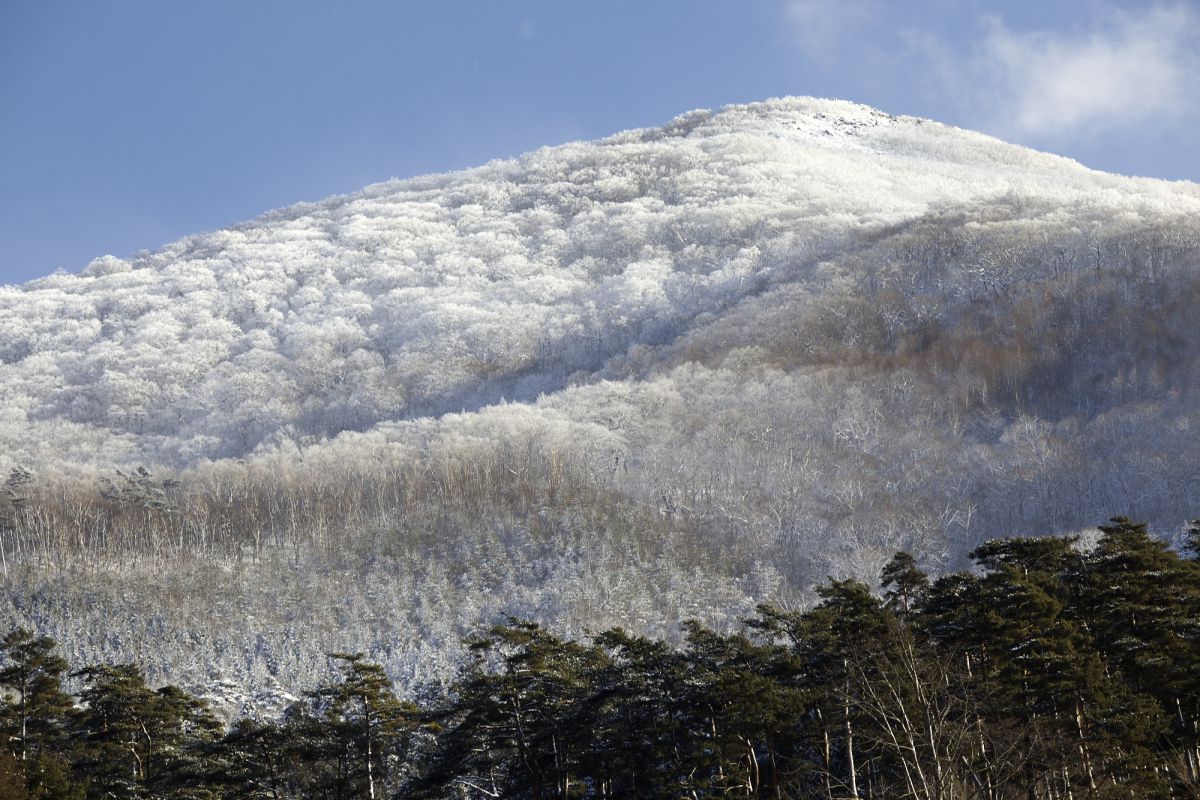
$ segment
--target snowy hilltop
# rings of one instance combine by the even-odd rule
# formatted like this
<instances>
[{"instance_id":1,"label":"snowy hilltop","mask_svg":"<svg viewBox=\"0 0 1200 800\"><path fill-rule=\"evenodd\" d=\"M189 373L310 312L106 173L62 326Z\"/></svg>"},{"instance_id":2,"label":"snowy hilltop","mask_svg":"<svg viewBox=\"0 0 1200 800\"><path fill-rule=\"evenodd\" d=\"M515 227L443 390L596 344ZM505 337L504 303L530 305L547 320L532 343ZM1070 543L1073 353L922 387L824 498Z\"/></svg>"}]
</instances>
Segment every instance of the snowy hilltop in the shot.
<instances>
[{"instance_id":1,"label":"snowy hilltop","mask_svg":"<svg viewBox=\"0 0 1200 800\"><path fill-rule=\"evenodd\" d=\"M1024 221L1027 245L1048 237L1081 236L1111 226L1197 218L1200 196L1196 186L1121 179L969 132L840 102L792 99L683 115L660 129L632 131L596 142L564 145L463 172L374 185L355 195L294 206L225 230L194 236L128 261L99 257L78 275L60 274L0 293L0 381L8 458L33 464L164 465L175 467L368 429L380 422L434 416L508 400L522 401L619 374L619 366L638 348L679 344L713 316L783 283L819 296L836 281L861 277L840 261L903 226L961 213L980 216L962 231L983 240L1022 204L1039 210ZM944 292L986 292L994 282L1010 282L1031 264L953 264Z\"/></svg>"}]
</instances>

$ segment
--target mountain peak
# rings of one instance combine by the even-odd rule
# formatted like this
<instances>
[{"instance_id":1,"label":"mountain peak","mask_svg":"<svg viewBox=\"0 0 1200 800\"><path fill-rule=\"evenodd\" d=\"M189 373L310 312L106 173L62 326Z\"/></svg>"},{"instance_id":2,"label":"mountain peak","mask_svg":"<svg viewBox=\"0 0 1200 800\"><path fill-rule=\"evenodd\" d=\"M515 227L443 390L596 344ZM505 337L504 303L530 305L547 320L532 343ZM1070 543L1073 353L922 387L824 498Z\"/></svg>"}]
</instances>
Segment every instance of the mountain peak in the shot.
<instances>
[{"instance_id":1,"label":"mountain peak","mask_svg":"<svg viewBox=\"0 0 1200 800\"><path fill-rule=\"evenodd\" d=\"M10 331L0 349L16 429L11 451L26 460L73 461L81 437L97 441L84 460L97 463L151 462L185 466L203 458L240 456L287 439L312 441L388 422L484 406L502 396L527 401L575 382L611 376L633 347L664 345L684 333L699 315L722 313L766 285L796 280L797 272L919 220L958 213L978 224L1013 213L1060 216L1077 229L1129 214L1134 219L1200 213L1195 187L1124 179L1086 170L1077 164L966 131L843 101L793 97L682 114L661 127L626 132L595 142L574 142L459 172L377 184L355 194L292 206L227 229L193 236L133 259L98 258L79 275L58 275L0 293Z\"/></svg>"}]
</instances>

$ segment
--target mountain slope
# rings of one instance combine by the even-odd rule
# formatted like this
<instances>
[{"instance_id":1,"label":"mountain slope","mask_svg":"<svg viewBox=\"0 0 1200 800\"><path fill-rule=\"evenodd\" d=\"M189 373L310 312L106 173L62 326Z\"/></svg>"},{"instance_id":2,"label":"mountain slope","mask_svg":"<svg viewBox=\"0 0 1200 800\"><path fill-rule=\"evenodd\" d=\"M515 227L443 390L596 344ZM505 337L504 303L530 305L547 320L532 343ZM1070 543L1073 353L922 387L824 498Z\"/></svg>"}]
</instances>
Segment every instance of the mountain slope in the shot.
<instances>
[{"instance_id":1,"label":"mountain slope","mask_svg":"<svg viewBox=\"0 0 1200 800\"><path fill-rule=\"evenodd\" d=\"M896 548L912 549L933 568L955 563L987 536L1081 530L1117 512L1150 520L1166 534L1197 514L1200 338L1200 186L1114 176L971 132L836 101L787 99L683 115L665 126L552 148L458 173L380 184L350 196L293 207L129 259L99 258L82 271L0 290L0 435L7 461L33 470L12 475L9 524L0 537L9 573L9 616L73 642L75 660L127 657L150 641L170 641L151 674L192 676L216 664L249 688L280 677L293 686L319 667L323 650L368 650L408 684L443 674L461 633L507 612L536 616L571 631L699 616L718 626L766 599L799 601L826 574L871 577Z\"/></svg>"},{"instance_id":2,"label":"mountain slope","mask_svg":"<svg viewBox=\"0 0 1200 800\"><path fill-rule=\"evenodd\" d=\"M829 101L788 100L685 115L662 129L630 132L596 143L566 145L461 173L376 185L357 195L292 207L234 228L189 238L129 262L98 258L79 276L56 275L0 294L5 432L13 457L41 464L63 461L187 466L202 458L243 456L266 442L306 441L388 420L476 408L500 398L527 400L588 377L636 344L667 344L683 334L697 314L718 312L770 283L815 284L820 260L862 247L889 230L936 212L1020 203L1073 209L1062 226L1107 225L1112 219L1190 217L1200 209L1197 187L1118 179L974 134ZM953 276L966 287L992 278L987 265L973 265L977 274ZM1059 234L1052 220L1031 220L1042 236Z\"/></svg>"}]
</instances>

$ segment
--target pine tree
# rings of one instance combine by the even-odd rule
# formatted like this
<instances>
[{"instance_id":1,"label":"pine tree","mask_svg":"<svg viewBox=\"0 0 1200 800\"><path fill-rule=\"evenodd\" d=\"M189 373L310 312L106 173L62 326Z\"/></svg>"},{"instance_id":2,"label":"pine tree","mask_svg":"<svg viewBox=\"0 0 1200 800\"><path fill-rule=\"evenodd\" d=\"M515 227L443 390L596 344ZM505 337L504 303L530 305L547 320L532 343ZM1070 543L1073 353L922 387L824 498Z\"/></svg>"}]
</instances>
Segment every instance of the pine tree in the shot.
<instances>
[{"instance_id":1,"label":"pine tree","mask_svg":"<svg viewBox=\"0 0 1200 800\"><path fill-rule=\"evenodd\" d=\"M221 788L229 800L278 800L286 796L289 762L294 754L286 728L274 723L243 718L236 721L217 746L211 748L206 762L204 779L209 785Z\"/></svg>"},{"instance_id":2,"label":"pine tree","mask_svg":"<svg viewBox=\"0 0 1200 800\"><path fill-rule=\"evenodd\" d=\"M1185 552L1191 553L1191 559L1195 561L1200 561L1200 518L1190 522L1185 532L1184 547Z\"/></svg>"},{"instance_id":3,"label":"pine tree","mask_svg":"<svg viewBox=\"0 0 1200 800\"><path fill-rule=\"evenodd\" d=\"M345 760L345 769L340 771L349 796L363 796L371 799L386 796L389 783L389 758L403 755L404 739L415 726L417 708L396 699L391 682L380 665L366 661L363 654L334 653L329 655L340 666L340 681L312 692L310 696L323 711L320 720L332 752Z\"/></svg>"},{"instance_id":4,"label":"pine tree","mask_svg":"<svg viewBox=\"0 0 1200 800\"><path fill-rule=\"evenodd\" d=\"M135 665L90 666L76 673L88 683L79 696L84 706L77 714L75 730L80 752L76 766L89 780L88 797L138 798L150 794L157 797L207 797L198 787L203 772L198 762L206 748L219 736L220 726L203 703L175 687L168 686L156 691L146 685L143 673Z\"/></svg>"},{"instance_id":5,"label":"pine tree","mask_svg":"<svg viewBox=\"0 0 1200 800\"><path fill-rule=\"evenodd\" d=\"M1150 754L1163 723L1159 709L1140 700L1123 681L1113 679L1095 642L1077 585L1085 569L1083 556L1074 549L1074 540L1049 537L1037 539L1008 539L986 543L972 554L987 571L980 582L972 624L981 645L980 677L989 692L1003 703L1023 734L1022 761L1028 766L1030 783L1041 785L1049 792L1071 793L1076 786L1086 786L1090 797L1106 782L1115 782L1143 797L1154 797L1162 790Z\"/></svg>"},{"instance_id":6,"label":"pine tree","mask_svg":"<svg viewBox=\"0 0 1200 800\"><path fill-rule=\"evenodd\" d=\"M505 796L568 797L580 786L584 745L597 735L593 718L599 712L588 700L607 659L600 648L559 640L534 623L514 619L469 642L474 659L457 688L456 698L440 715L448 730L427 782L447 782L479 791L501 793Z\"/></svg>"},{"instance_id":7,"label":"pine tree","mask_svg":"<svg viewBox=\"0 0 1200 800\"><path fill-rule=\"evenodd\" d=\"M68 663L54 652L55 642L48 637L39 637L24 629L16 629L0 640L0 688L9 698L0 708L0 735L21 770L22 777L32 784L37 784L43 771L56 759L66 736L67 716L73 706L73 700L63 691L61 682Z\"/></svg>"},{"instance_id":8,"label":"pine tree","mask_svg":"<svg viewBox=\"0 0 1200 800\"><path fill-rule=\"evenodd\" d=\"M929 580L927 575L921 571L912 555L901 550L885 565L881 573L881 586L884 590L884 596L891 611L899 616L906 616L921 603L929 588Z\"/></svg>"},{"instance_id":9,"label":"pine tree","mask_svg":"<svg viewBox=\"0 0 1200 800\"><path fill-rule=\"evenodd\" d=\"M1185 756L1185 768L1192 780L1200 783L1200 562L1184 560L1163 542L1151 536L1146 525L1118 516L1108 525L1100 526L1103 536L1087 559L1083 589L1087 623L1102 654L1133 691L1154 698L1172 723L1172 740Z\"/></svg>"},{"instance_id":10,"label":"pine tree","mask_svg":"<svg viewBox=\"0 0 1200 800\"><path fill-rule=\"evenodd\" d=\"M599 634L594 640L611 658L597 673L591 727L598 739L596 749L586 759L587 771L599 780L603 797L624 797L673 798L698 793L716 766L709 743L713 724L709 704L704 701L703 679L698 681L692 659L664 643L615 629Z\"/></svg>"},{"instance_id":11,"label":"pine tree","mask_svg":"<svg viewBox=\"0 0 1200 800\"><path fill-rule=\"evenodd\" d=\"M152 794L161 797L191 800L214 797L208 787L208 766L217 743L223 732L223 727L213 715L205 702L174 686L169 685L156 690L154 704L145 714L143 724L155 740L146 783Z\"/></svg>"},{"instance_id":12,"label":"pine tree","mask_svg":"<svg viewBox=\"0 0 1200 800\"><path fill-rule=\"evenodd\" d=\"M820 769L825 778L825 793L831 797L838 791L844 791L851 797L860 797L859 770L862 754L855 748L856 728L854 701L858 682L872 675L871 662L894 641L898 626L896 618L864 584L851 580L831 580L815 590L823 600L808 612L782 612L767 606L760 606L758 617L749 622L752 628L780 636L790 641L804 683L814 695L811 711L819 737Z\"/></svg>"},{"instance_id":13,"label":"pine tree","mask_svg":"<svg viewBox=\"0 0 1200 800\"><path fill-rule=\"evenodd\" d=\"M796 664L786 649L770 644L757 644L742 634L722 636L695 623L685 623L688 647L684 654L688 667L687 685L691 686L684 712L690 720L689 730L701 753L710 755L706 787L721 795L778 796L800 768L795 743L811 698L795 679L798 673Z\"/></svg>"},{"instance_id":14,"label":"pine tree","mask_svg":"<svg viewBox=\"0 0 1200 800\"><path fill-rule=\"evenodd\" d=\"M0 798L7 800L32 800L33 796L27 789L22 764L8 750L0 749Z\"/></svg>"}]
</instances>

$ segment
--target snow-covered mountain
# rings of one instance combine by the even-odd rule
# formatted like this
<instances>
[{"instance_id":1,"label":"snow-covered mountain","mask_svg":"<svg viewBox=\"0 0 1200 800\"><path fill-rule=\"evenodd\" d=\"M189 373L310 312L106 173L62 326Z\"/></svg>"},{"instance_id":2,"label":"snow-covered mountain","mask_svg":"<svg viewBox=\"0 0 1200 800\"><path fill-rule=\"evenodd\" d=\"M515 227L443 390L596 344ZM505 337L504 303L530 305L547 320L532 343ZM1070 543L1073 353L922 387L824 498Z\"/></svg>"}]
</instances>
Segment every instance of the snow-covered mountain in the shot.
<instances>
[{"instance_id":1,"label":"snow-covered mountain","mask_svg":"<svg viewBox=\"0 0 1200 800\"><path fill-rule=\"evenodd\" d=\"M840 102L792 99L683 115L660 129L630 131L605 140L550 148L469 171L374 185L359 194L291 207L229 229L194 236L132 259L98 258L78 275L58 275L0 292L0 366L5 450L9 458L42 466L56 463L192 465L201 459L239 456L286 441L308 442L387 421L479 408L503 397L521 402L604 377L617 377L634 348L671 346L743 301L784 283L818 298L859 274L845 260L906 225L969 214L961 233L983 240L1024 205L1022 245L1056 237L1098 236L1114 226L1193 220L1200 214L1200 190L1194 185L1117 178L973 133ZM943 293L981 293L1035 265L973 262L969 254L944 277ZM756 336L776 334L764 320Z\"/></svg>"},{"instance_id":2,"label":"snow-covered mountain","mask_svg":"<svg viewBox=\"0 0 1200 800\"><path fill-rule=\"evenodd\" d=\"M1163 531L1199 514L1200 185L1113 176L972 132L837 101L792 98L685 114L662 127L554 147L467 171L382 183L352 195L292 207L124 260L103 256L82 270L0 290L0 454L33 473L10 488L28 501L14 512L5 556L26 570L10 592L13 615L76 642L93 642L67 623L72 601L54 602L77 554L141 563L133 551L172 555L177 572L151 569L137 614L191 579L215 588L160 625L182 637L217 592L257 609L266 638L321 618L315 604L358 575L354 619L322 640L344 649L364 644L414 681L413 653L507 610L580 625L638 624L640 603L657 603L655 617L728 616L832 573L868 576L895 548L913 548L932 564L951 562L987 535L1077 530L1117 513L1149 518ZM252 543L257 561L288 551L292 566L236 567L228 579L204 571ZM299 575L323 585L285 608L275 588ZM130 652L131 634L81 646L80 656ZM457 599L440 612L411 600L432 584ZM95 592L92 605L111 619L128 596ZM329 558L352 550L362 558L331 578ZM204 641L226 641L219 624Z\"/></svg>"}]
</instances>

